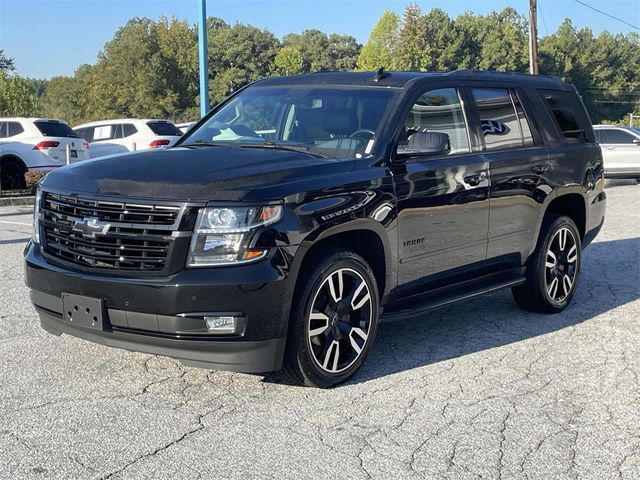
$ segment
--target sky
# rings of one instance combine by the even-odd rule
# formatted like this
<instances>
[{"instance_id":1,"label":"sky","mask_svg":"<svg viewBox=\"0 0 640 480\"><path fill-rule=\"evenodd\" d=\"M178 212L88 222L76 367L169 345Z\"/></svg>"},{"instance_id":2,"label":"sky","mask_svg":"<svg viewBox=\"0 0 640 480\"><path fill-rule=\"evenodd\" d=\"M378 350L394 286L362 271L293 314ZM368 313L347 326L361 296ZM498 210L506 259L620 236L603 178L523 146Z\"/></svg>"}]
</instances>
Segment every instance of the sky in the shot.
<instances>
[{"instance_id":1,"label":"sky","mask_svg":"<svg viewBox=\"0 0 640 480\"><path fill-rule=\"evenodd\" d=\"M25 77L46 78L59 75L71 75L80 64L96 62L98 53L128 19L135 16L156 19L161 16L174 17L196 23L198 0L0 0L0 47L6 55L14 58L18 73ZM270 30L279 38L288 33L314 28L330 33L351 34L361 43L366 42L370 31L386 9L401 14L409 0L207 0L207 16L219 16L229 23L241 22ZM539 37L554 31L564 18L569 17L577 28L588 27L597 33L605 29L614 33L627 33L638 30L594 11L574 0L538 0L539 20ZM466 11L482 14L512 6L520 13L528 15L529 0L414 0L425 12L437 6L453 17ZM596 8L619 18L640 27L640 0L580 0Z\"/></svg>"}]
</instances>

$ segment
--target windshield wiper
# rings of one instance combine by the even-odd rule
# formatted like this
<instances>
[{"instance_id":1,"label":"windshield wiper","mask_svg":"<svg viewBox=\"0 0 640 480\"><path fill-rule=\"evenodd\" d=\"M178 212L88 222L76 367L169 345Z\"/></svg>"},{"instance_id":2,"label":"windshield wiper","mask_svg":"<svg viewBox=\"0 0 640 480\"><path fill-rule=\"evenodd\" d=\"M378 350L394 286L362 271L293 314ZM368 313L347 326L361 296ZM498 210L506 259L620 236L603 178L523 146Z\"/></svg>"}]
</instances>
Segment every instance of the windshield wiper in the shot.
<instances>
[{"instance_id":1,"label":"windshield wiper","mask_svg":"<svg viewBox=\"0 0 640 480\"><path fill-rule=\"evenodd\" d=\"M328 158L328 157L319 153L313 152L310 151L310 147L296 146L279 144L272 142L266 142L262 143L243 143L236 145L243 148L259 148L280 150L293 151L307 154L313 156L317 158Z\"/></svg>"}]
</instances>

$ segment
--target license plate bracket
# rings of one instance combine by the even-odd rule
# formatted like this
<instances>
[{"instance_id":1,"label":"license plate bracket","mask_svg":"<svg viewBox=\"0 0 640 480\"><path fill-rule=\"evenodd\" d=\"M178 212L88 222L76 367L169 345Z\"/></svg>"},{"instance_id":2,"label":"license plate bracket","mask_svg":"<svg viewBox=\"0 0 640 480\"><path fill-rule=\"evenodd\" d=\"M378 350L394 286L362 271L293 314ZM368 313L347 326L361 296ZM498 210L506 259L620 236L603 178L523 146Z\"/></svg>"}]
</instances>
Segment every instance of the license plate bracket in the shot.
<instances>
[{"instance_id":1,"label":"license plate bracket","mask_svg":"<svg viewBox=\"0 0 640 480\"><path fill-rule=\"evenodd\" d=\"M95 298L66 293L62 293L63 315L63 321L71 325L98 330L103 330L104 326L104 303L102 299Z\"/></svg>"}]
</instances>

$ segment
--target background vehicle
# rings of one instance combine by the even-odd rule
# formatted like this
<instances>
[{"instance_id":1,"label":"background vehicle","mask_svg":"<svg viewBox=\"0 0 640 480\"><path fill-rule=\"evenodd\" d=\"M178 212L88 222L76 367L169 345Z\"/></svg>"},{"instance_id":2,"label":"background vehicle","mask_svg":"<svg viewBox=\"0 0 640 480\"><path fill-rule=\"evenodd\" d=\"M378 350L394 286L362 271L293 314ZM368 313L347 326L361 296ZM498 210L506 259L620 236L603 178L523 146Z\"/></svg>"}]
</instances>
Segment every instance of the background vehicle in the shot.
<instances>
[{"instance_id":1,"label":"background vehicle","mask_svg":"<svg viewBox=\"0 0 640 480\"><path fill-rule=\"evenodd\" d=\"M636 178L640 179L640 129L628 127L605 125L595 125L594 129L597 141L601 146L604 160L605 176L613 178Z\"/></svg>"},{"instance_id":2,"label":"background vehicle","mask_svg":"<svg viewBox=\"0 0 640 480\"><path fill-rule=\"evenodd\" d=\"M62 120L39 118L5 117L0 119L0 163L2 182L2 188L21 188L25 186L24 175L27 170L55 168L66 164L66 147L70 145L70 162L89 159L88 144Z\"/></svg>"},{"instance_id":3,"label":"background vehicle","mask_svg":"<svg viewBox=\"0 0 640 480\"><path fill-rule=\"evenodd\" d=\"M459 71L446 74L399 72L324 73L264 79L241 90L218 106L172 148L144 152L74 165L46 176L36 203L34 239L26 250L26 281L44 329L54 334L66 333L108 345L173 356L188 364L236 371L263 372L282 368L295 383L327 387L343 382L359 369L372 346L380 320L408 320L435 307L509 287L518 305L533 312L557 313L569 306L578 282L583 248L596 237L604 221L606 200L601 151L576 88L550 77Z\"/></svg>"},{"instance_id":4,"label":"background vehicle","mask_svg":"<svg viewBox=\"0 0 640 480\"><path fill-rule=\"evenodd\" d=\"M134 151L171 146L181 137L182 133L171 121L156 119L117 119L103 121L91 122L74 127L74 131L88 141L91 146L101 144L101 153L105 155L122 152L122 145L129 151Z\"/></svg>"},{"instance_id":5,"label":"background vehicle","mask_svg":"<svg viewBox=\"0 0 640 480\"><path fill-rule=\"evenodd\" d=\"M176 124L176 127L181 130L181 132L185 133L197 122L184 122L186 123L182 123Z\"/></svg>"}]
</instances>

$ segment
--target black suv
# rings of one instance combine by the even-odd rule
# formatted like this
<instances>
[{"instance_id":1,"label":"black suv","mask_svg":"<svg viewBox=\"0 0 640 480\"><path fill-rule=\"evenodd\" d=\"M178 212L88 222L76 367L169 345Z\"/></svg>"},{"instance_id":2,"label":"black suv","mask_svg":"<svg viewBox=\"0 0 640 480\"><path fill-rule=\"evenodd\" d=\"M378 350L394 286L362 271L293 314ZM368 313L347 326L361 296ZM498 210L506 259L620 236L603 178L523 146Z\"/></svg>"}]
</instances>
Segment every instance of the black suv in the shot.
<instances>
[{"instance_id":1,"label":"black suv","mask_svg":"<svg viewBox=\"0 0 640 480\"><path fill-rule=\"evenodd\" d=\"M176 357L188 365L247 372L283 370L297 383L327 387L346 380L360 367L373 343L380 320L406 320L435 307L509 286L517 303L530 311L558 313L568 305L576 289L583 248L596 236L604 220L603 162L588 115L574 87L548 77L468 71L445 73L324 73L265 79L245 87L216 107L172 148L123 155L71 165L48 174L37 194L34 235L26 250L26 281L44 329L56 335L65 333L110 346Z\"/></svg>"}]
</instances>

